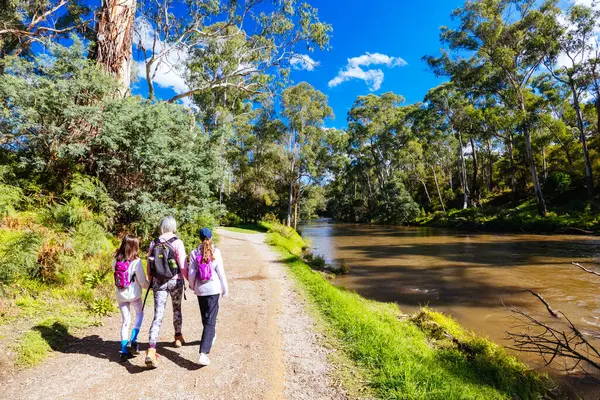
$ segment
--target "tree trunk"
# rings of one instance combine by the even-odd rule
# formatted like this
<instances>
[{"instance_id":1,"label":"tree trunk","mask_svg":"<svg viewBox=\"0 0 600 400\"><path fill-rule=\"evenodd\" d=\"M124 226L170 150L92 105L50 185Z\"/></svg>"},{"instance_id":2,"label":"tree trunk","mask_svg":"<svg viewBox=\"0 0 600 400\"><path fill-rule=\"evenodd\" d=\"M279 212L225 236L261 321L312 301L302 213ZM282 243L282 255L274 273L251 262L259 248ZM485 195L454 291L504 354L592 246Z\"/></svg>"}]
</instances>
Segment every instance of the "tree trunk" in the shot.
<instances>
[{"instance_id":1,"label":"tree trunk","mask_svg":"<svg viewBox=\"0 0 600 400\"><path fill-rule=\"evenodd\" d=\"M545 217L547 213L546 205L544 200L542 191L541 186L539 182L533 154L530 131L529 127L524 124L522 128L524 134L526 149L526 151L532 177L538 210L539 216ZM520 107L523 114L525 116L527 112L526 111L524 100L521 93L518 93L519 97Z\"/></svg>"},{"instance_id":2,"label":"tree trunk","mask_svg":"<svg viewBox=\"0 0 600 400\"><path fill-rule=\"evenodd\" d=\"M290 227L291 225L292 211L293 204L293 200L294 182L290 180L289 193L288 211L287 213L286 226Z\"/></svg>"},{"instance_id":3,"label":"tree trunk","mask_svg":"<svg viewBox=\"0 0 600 400\"><path fill-rule=\"evenodd\" d=\"M491 145L490 140L488 140L487 144L489 163L488 167L489 169L488 175L489 173L488 189L490 192L492 191L494 186L493 175L493 162L492 149Z\"/></svg>"},{"instance_id":4,"label":"tree trunk","mask_svg":"<svg viewBox=\"0 0 600 400\"><path fill-rule=\"evenodd\" d=\"M599 93L596 94L596 98L595 105L597 116L597 133L600 134L600 90Z\"/></svg>"},{"instance_id":5,"label":"tree trunk","mask_svg":"<svg viewBox=\"0 0 600 400\"><path fill-rule=\"evenodd\" d=\"M129 95L130 91L132 60L132 40L134 27L134 23L137 1L135 0L103 0L101 8L98 15L96 61L103 66L105 70L115 76L121 82L121 88L119 88L118 94L121 98Z\"/></svg>"},{"instance_id":6,"label":"tree trunk","mask_svg":"<svg viewBox=\"0 0 600 400\"><path fill-rule=\"evenodd\" d=\"M470 137L470 142L472 151L473 167L472 194L475 198L478 194L478 160L476 148L474 141L472 137Z\"/></svg>"},{"instance_id":7,"label":"tree trunk","mask_svg":"<svg viewBox=\"0 0 600 400\"><path fill-rule=\"evenodd\" d=\"M462 136L459 131L457 134L459 142L459 152L460 172L459 177L460 175L460 180L463 192L463 209L468 209L469 193L467 178L466 166L464 156L464 148L462 138Z\"/></svg>"},{"instance_id":8,"label":"tree trunk","mask_svg":"<svg viewBox=\"0 0 600 400\"><path fill-rule=\"evenodd\" d=\"M431 198L428 191L427 187L424 180L421 180L421 182L425 191L427 198L429 203L431 204Z\"/></svg>"},{"instance_id":9,"label":"tree trunk","mask_svg":"<svg viewBox=\"0 0 600 400\"><path fill-rule=\"evenodd\" d=\"M540 216L545 217L547 213L546 205L538 178L534 159L533 154L530 133L528 128L526 128L524 134L525 132L525 140L527 155L529 161L532 178L534 186L534 191L536 196L536 200L538 208L538 212Z\"/></svg>"},{"instance_id":10,"label":"tree trunk","mask_svg":"<svg viewBox=\"0 0 600 400\"><path fill-rule=\"evenodd\" d=\"M542 146L542 163L543 175L545 181L547 178L547 162L545 150L545 147Z\"/></svg>"},{"instance_id":11,"label":"tree trunk","mask_svg":"<svg viewBox=\"0 0 600 400\"><path fill-rule=\"evenodd\" d=\"M298 217L297 218L298 212L298 204L299 200L298 196L299 196L298 190L297 189L295 194L294 209L294 217L293 222L294 220L293 226L295 230L297 229L297 225Z\"/></svg>"},{"instance_id":12,"label":"tree trunk","mask_svg":"<svg viewBox=\"0 0 600 400\"><path fill-rule=\"evenodd\" d=\"M585 166L586 181L588 193L591 197L594 193L594 184L593 177L592 168L587 146L583 121L583 118L580 106L578 93L574 83L571 79L570 86L573 96L574 108L576 112L577 120L577 124L580 135L580 139L582 146L584 158Z\"/></svg>"},{"instance_id":13,"label":"tree trunk","mask_svg":"<svg viewBox=\"0 0 600 400\"><path fill-rule=\"evenodd\" d=\"M444 213L446 212L442 196L440 190L437 178L437 175L434 166L430 166L432 170L436 187L441 206Z\"/></svg>"},{"instance_id":14,"label":"tree trunk","mask_svg":"<svg viewBox=\"0 0 600 400\"><path fill-rule=\"evenodd\" d=\"M516 180L515 173L514 158L513 147L512 134L508 141L509 160L510 164L510 175L511 173L510 179L511 189L513 197L516 197Z\"/></svg>"}]
</instances>

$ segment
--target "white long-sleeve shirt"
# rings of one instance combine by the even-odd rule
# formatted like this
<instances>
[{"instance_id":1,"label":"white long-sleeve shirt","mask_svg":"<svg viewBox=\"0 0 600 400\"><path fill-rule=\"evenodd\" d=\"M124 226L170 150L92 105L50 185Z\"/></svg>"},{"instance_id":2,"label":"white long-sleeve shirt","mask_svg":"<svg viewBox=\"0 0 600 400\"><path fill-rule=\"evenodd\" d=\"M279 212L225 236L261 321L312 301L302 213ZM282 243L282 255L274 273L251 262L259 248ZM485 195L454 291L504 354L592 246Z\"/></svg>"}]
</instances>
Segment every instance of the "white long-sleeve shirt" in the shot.
<instances>
[{"instance_id":1,"label":"white long-sleeve shirt","mask_svg":"<svg viewBox=\"0 0 600 400\"><path fill-rule=\"evenodd\" d=\"M190 288L192 288L197 296L206 296L220 294L224 296L228 296L228 284L224 269L222 256L220 250L213 247L213 259L210 264L212 272L211 280L205 281L200 281L198 278L198 266L196 262L196 256L200 250L195 249L190 253L188 274L189 278Z\"/></svg>"},{"instance_id":2,"label":"white long-sleeve shirt","mask_svg":"<svg viewBox=\"0 0 600 400\"><path fill-rule=\"evenodd\" d=\"M142 297L142 288L147 288L149 284L140 258L137 258L130 262L128 273L129 273L129 279L131 283L127 288L116 288L116 297L118 302L121 303L130 302ZM113 260L112 270L114 271L117 260ZM132 281L134 274L136 279Z\"/></svg>"}]
</instances>

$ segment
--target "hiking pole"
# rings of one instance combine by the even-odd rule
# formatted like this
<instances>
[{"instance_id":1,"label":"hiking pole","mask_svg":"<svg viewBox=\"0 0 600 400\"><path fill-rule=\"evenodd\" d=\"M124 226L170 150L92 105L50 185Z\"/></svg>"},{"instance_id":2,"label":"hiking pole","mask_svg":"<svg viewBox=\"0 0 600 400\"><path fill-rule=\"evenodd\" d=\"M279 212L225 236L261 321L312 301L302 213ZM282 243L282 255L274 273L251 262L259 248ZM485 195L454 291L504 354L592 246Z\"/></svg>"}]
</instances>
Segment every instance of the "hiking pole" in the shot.
<instances>
[{"instance_id":1,"label":"hiking pole","mask_svg":"<svg viewBox=\"0 0 600 400\"><path fill-rule=\"evenodd\" d=\"M144 310L147 298L152 285L152 279L151 282L150 281L144 300L143 302L142 313L143 311Z\"/></svg>"}]
</instances>

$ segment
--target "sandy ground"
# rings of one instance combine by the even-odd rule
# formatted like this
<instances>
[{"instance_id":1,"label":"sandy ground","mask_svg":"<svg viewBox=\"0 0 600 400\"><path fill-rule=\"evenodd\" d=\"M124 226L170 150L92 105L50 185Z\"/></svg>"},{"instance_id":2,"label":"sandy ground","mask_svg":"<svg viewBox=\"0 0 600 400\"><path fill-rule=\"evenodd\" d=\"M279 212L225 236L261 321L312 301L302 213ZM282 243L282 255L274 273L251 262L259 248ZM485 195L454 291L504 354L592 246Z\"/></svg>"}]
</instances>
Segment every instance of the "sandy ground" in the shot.
<instances>
[{"instance_id":1,"label":"sandy ground","mask_svg":"<svg viewBox=\"0 0 600 400\"><path fill-rule=\"evenodd\" d=\"M321 346L314 329L314 321L307 313L293 281L287 278L285 267L264 242L264 235L235 233L221 230L221 247L230 284L230 296L221 300L217 329L218 337L211 353L212 364L201 369L197 364L201 322L196 298L189 289L183 305L184 326L183 331L188 343L179 349L172 346L173 331L170 304L166 312L158 345L159 369L146 370L142 353L128 363L120 363L118 354L120 321L119 315L108 318L103 326L86 330L70 338L61 352L56 352L41 366L6 377L0 384L0 399L151 399L155 398L188 399L346 399L345 393L333 380L330 366L327 361L327 350ZM146 348L148 328L152 318L151 310L147 307L140 337L142 349Z\"/></svg>"}]
</instances>

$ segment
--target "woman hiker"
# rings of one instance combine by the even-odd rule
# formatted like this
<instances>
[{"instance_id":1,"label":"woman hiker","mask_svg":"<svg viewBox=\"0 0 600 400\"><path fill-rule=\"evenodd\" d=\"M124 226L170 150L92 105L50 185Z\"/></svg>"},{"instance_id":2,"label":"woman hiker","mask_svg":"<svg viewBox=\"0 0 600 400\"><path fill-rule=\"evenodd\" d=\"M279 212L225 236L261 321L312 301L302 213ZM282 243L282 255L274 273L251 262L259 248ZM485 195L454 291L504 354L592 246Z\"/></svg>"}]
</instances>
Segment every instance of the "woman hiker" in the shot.
<instances>
[{"instance_id":1,"label":"woman hiker","mask_svg":"<svg viewBox=\"0 0 600 400\"><path fill-rule=\"evenodd\" d=\"M156 346L165 310L168 295L171 295L173 310L173 323L175 332L174 343L175 347L181 347L185 342L182 332L182 320L181 303L184 290L184 278L187 279L188 273L185 261L186 257L184 244L175 234L177 226L176 221L171 215L162 219L160 227L161 235L150 244L148 255L148 274L154 297L154 316L149 335L149 349L147 350L145 362L148 367L156 368L158 364L156 350Z\"/></svg>"},{"instance_id":2,"label":"woman hiker","mask_svg":"<svg viewBox=\"0 0 600 400\"><path fill-rule=\"evenodd\" d=\"M137 339L143 319L142 294L142 288L147 288L149 283L146 277L142 263L138 255L139 249L139 241L134 235L127 235L123 238L120 248L116 251L112 267L116 289L116 296L122 317L121 336L121 361L126 361L138 354L139 350ZM135 321L129 337L129 330L131 316L130 309L132 305L135 311Z\"/></svg>"},{"instance_id":3,"label":"woman hiker","mask_svg":"<svg viewBox=\"0 0 600 400\"><path fill-rule=\"evenodd\" d=\"M223 265L223 261L220 250L213 245L211 229L203 228L200 231L200 236L201 242L197 248L190 253L189 264L189 286L198 297L203 329L200 347L200 354L198 363L203 366L210 365L210 360L208 356L216 338L215 328L217 316L219 308L219 298L221 294L225 297L228 295L228 285Z\"/></svg>"}]
</instances>

